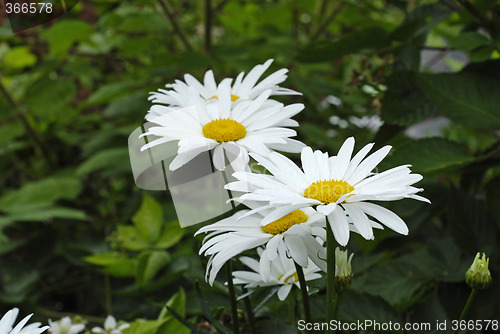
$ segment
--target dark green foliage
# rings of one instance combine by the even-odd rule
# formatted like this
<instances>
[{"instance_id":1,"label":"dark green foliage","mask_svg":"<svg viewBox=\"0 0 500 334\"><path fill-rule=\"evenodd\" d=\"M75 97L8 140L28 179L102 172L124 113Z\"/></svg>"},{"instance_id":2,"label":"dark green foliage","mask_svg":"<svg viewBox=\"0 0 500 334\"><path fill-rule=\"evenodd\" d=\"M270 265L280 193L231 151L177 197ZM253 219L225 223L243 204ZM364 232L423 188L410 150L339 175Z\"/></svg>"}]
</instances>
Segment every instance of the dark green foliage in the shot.
<instances>
[{"instance_id":1,"label":"dark green foliage","mask_svg":"<svg viewBox=\"0 0 500 334\"><path fill-rule=\"evenodd\" d=\"M490 289L478 294L476 307L471 308L470 319L498 319L499 306L500 148L500 2L463 0L471 6L465 7L454 1L284 0L275 1L111 0L105 1L82 1L64 16L39 27L13 34L7 21L0 16L0 315L15 305L45 321L69 313L103 317L108 313L133 323L125 334L152 334L228 332L231 327L228 297L222 272L212 288L203 283L196 292L195 281L203 282L206 261L197 255L202 239L192 237L198 226L180 229L169 192L144 192L134 185L127 148L127 136L141 124L150 105L147 94L190 73L201 80L204 72L211 67L218 80L252 68L270 58L276 59L270 70L289 67L289 79L281 85L303 92L303 96L278 98L283 103L305 103L306 109L294 118L299 121L298 138L314 148L334 154L348 136L356 136L356 151L368 142L395 147L380 167L380 171L406 163L425 177L418 185L433 205L406 200L387 205L408 223L410 236L376 230L373 242L354 235L347 249L355 253L353 286L340 301L339 319L345 321L370 320L400 322L431 322L458 319L469 292L463 278L477 251L486 252L494 282ZM293 292L286 302L280 302L271 286L249 295L256 312L258 333L297 333L296 320L303 318L301 307L293 304ZM310 285L313 320L324 321L325 282L319 279ZM421 120L431 124L446 117L445 128L417 130ZM381 128L359 121L376 116L385 122ZM206 22L204 3L211 3L210 26ZM246 316L242 313L242 329L249 329ZM244 267L235 260L233 266L238 271ZM333 95L343 103L330 103Z\"/></svg>"}]
</instances>

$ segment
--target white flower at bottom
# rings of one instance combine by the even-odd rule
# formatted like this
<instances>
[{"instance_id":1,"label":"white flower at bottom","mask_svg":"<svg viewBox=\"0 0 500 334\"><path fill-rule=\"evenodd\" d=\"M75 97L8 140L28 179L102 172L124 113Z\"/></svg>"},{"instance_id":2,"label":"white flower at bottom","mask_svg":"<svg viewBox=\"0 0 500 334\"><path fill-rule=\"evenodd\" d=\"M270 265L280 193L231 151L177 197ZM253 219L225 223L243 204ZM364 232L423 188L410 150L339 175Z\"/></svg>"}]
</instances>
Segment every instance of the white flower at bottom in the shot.
<instances>
[{"instance_id":1,"label":"white flower at bottom","mask_svg":"<svg viewBox=\"0 0 500 334\"><path fill-rule=\"evenodd\" d=\"M293 260L303 267L307 267L309 258L319 266L326 271L326 264L322 259L326 257L326 253L321 243L317 242L316 237L326 240L326 233L324 216L316 212L311 208L305 208L301 210L297 210L272 222L266 226L262 226L261 222L268 209L249 215L250 210L242 210L227 218L213 224L202 227L196 234L211 232L205 239L199 253L210 257L207 267L208 282L212 285L218 272L227 261L244 251L252 249L265 244L266 248L261 255L259 265L262 278L265 282L269 278L271 271L271 264L278 256L278 249L283 245L288 251Z\"/></svg>"},{"instance_id":2,"label":"white flower at bottom","mask_svg":"<svg viewBox=\"0 0 500 334\"><path fill-rule=\"evenodd\" d=\"M276 286L281 286L278 290L278 297L281 301L285 300L294 285L300 288L300 285L294 262L291 258L287 256L287 250L283 243L278 248L278 255L276 259L271 262L270 280L266 281L262 280L259 263L260 262L249 257L241 257L240 261L254 271L233 271L234 284L245 284L245 288L253 289L257 287ZM305 281L309 281L321 278L320 268L310 261L307 266L303 269ZM264 249L256 249L261 257Z\"/></svg>"},{"instance_id":3,"label":"white flower at bottom","mask_svg":"<svg viewBox=\"0 0 500 334\"><path fill-rule=\"evenodd\" d=\"M47 330L50 326L45 326L40 328L41 323L38 322L30 324L25 327L26 324L33 314L29 315L24 318L13 328L13 326L19 313L19 308L13 308L3 315L3 316L0 320L0 334L39 334Z\"/></svg>"},{"instance_id":4,"label":"white flower at bottom","mask_svg":"<svg viewBox=\"0 0 500 334\"><path fill-rule=\"evenodd\" d=\"M336 240L340 245L345 246L348 242L351 231L359 233L366 239L374 239L373 228L382 228L379 222L401 234L408 235L408 228L402 219L390 210L368 201L390 201L408 198L431 203L427 199L415 194L423 190L412 186L423 178L418 174L411 174L410 165L398 166L380 173L372 172L390 151L391 147L386 146L367 156L374 144L369 144L362 148L352 159L355 139L351 137L346 140L336 156L329 157L327 153L313 150L306 146L301 153L302 170L289 159L275 152L271 153L267 158L253 154L254 159L274 175L258 175L246 172L237 172L232 175L239 180L225 185L228 190L247 192L238 199L242 202L257 201L266 203L274 210L263 219L263 224L266 225L277 217L305 207L315 207L318 212L328 217L328 221ZM368 216L375 218L378 222L371 220Z\"/></svg>"},{"instance_id":5,"label":"white flower at bottom","mask_svg":"<svg viewBox=\"0 0 500 334\"><path fill-rule=\"evenodd\" d=\"M99 327L95 327L92 329L92 333L96 333L115 334L121 334L123 330L130 327L131 326L127 323L121 324L123 325L118 326L116 320L112 315L108 315L104 323L104 328Z\"/></svg>"},{"instance_id":6,"label":"white flower at bottom","mask_svg":"<svg viewBox=\"0 0 500 334\"><path fill-rule=\"evenodd\" d=\"M64 317L58 321L55 321L49 320L50 329L50 333L53 334L76 334L81 332L85 329L85 325L80 323L81 324L73 324L72 320L71 318L67 316L68 317Z\"/></svg>"}]
</instances>

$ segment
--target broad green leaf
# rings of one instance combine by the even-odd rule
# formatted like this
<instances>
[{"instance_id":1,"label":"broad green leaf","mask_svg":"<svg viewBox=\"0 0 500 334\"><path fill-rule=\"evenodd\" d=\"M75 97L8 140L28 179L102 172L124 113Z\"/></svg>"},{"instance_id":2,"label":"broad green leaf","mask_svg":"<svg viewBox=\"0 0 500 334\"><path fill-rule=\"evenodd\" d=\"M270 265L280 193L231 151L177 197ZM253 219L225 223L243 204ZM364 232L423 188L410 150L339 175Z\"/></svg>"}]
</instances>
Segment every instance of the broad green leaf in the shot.
<instances>
[{"instance_id":1,"label":"broad green leaf","mask_svg":"<svg viewBox=\"0 0 500 334\"><path fill-rule=\"evenodd\" d=\"M84 258L89 263L101 266L103 267L103 271L113 276L118 277L132 277L135 275L136 261L128 257L126 254L118 252L109 252L107 253L95 254Z\"/></svg>"},{"instance_id":2,"label":"broad green leaf","mask_svg":"<svg viewBox=\"0 0 500 334\"><path fill-rule=\"evenodd\" d=\"M48 76L43 76L29 87L26 94L26 102L30 111L43 119L59 117L58 118L68 117L71 113L68 112L68 108L76 93L76 86L72 79L64 77L56 78L52 78Z\"/></svg>"},{"instance_id":3,"label":"broad green leaf","mask_svg":"<svg viewBox=\"0 0 500 334\"><path fill-rule=\"evenodd\" d=\"M14 262L2 261L2 266L0 266L0 300L2 303L15 304L20 304L29 296L32 289L39 278L39 274L38 271L23 264Z\"/></svg>"},{"instance_id":4,"label":"broad green leaf","mask_svg":"<svg viewBox=\"0 0 500 334\"><path fill-rule=\"evenodd\" d=\"M171 247L178 243L182 238L184 234L184 229L180 227L179 222L175 221L171 221L165 225L160 236L155 245L156 248L166 249Z\"/></svg>"},{"instance_id":5,"label":"broad green leaf","mask_svg":"<svg viewBox=\"0 0 500 334\"><path fill-rule=\"evenodd\" d=\"M83 211L75 209L62 207L45 207L43 208L35 209L25 212L19 212L15 213L10 216L13 220L18 221L44 221L54 219L84 220L87 220L87 216Z\"/></svg>"},{"instance_id":6,"label":"broad green leaf","mask_svg":"<svg viewBox=\"0 0 500 334\"><path fill-rule=\"evenodd\" d=\"M153 246L149 241L144 239L135 226L119 225L117 228L118 239L120 243L125 249L135 251L139 251L149 249L153 247Z\"/></svg>"},{"instance_id":7,"label":"broad green leaf","mask_svg":"<svg viewBox=\"0 0 500 334\"><path fill-rule=\"evenodd\" d=\"M103 169L110 170L115 174L119 171L130 171L129 160L129 154L127 148L114 148L101 151L93 155L88 159L80 165L76 171L77 175L86 175L95 171Z\"/></svg>"},{"instance_id":8,"label":"broad green leaf","mask_svg":"<svg viewBox=\"0 0 500 334\"><path fill-rule=\"evenodd\" d=\"M450 43L450 48L462 50L466 51L470 51L476 48L485 44L489 43L489 39L484 35L477 32L465 32L455 37Z\"/></svg>"},{"instance_id":9,"label":"broad green leaf","mask_svg":"<svg viewBox=\"0 0 500 334\"><path fill-rule=\"evenodd\" d=\"M78 196L82 188L81 181L73 177L65 176L60 177L55 177L47 178L37 182L27 183L20 189L11 191L0 198L0 210L14 214L15 213L25 213L29 209L39 208L53 203L61 199L73 200Z\"/></svg>"},{"instance_id":10,"label":"broad green leaf","mask_svg":"<svg viewBox=\"0 0 500 334\"><path fill-rule=\"evenodd\" d=\"M24 133L24 129L22 125L18 122L12 122L14 123L10 123L0 126L0 146L7 145L11 142L17 137L18 137Z\"/></svg>"},{"instance_id":11,"label":"broad green leaf","mask_svg":"<svg viewBox=\"0 0 500 334\"><path fill-rule=\"evenodd\" d=\"M145 91L133 94L117 100L110 104L105 110L104 114L109 117L115 117L119 116L121 117L129 115L137 115L137 117L142 117L147 111L152 103L147 99L147 94Z\"/></svg>"},{"instance_id":12,"label":"broad green leaf","mask_svg":"<svg viewBox=\"0 0 500 334\"><path fill-rule=\"evenodd\" d=\"M417 78L420 87L431 102L435 105L438 112L448 117L457 123L473 127L491 129L495 130L500 128L500 110L498 107L500 104L500 83L481 77L464 73L456 74L419 74Z\"/></svg>"},{"instance_id":13,"label":"broad green leaf","mask_svg":"<svg viewBox=\"0 0 500 334\"><path fill-rule=\"evenodd\" d=\"M159 203L155 199L150 196L145 194L143 198L142 204L138 212L134 215L132 219L138 231L144 239L153 244L160 236L161 231L163 224L163 211Z\"/></svg>"},{"instance_id":14,"label":"broad green leaf","mask_svg":"<svg viewBox=\"0 0 500 334\"><path fill-rule=\"evenodd\" d=\"M83 21L70 19L66 19L64 20L59 20L51 27L43 32L44 38L48 41L50 50L49 56L52 57L63 58L74 44L85 39L93 33L93 26Z\"/></svg>"},{"instance_id":15,"label":"broad green leaf","mask_svg":"<svg viewBox=\"0 0 500 334\"><path fill-rule=\"evenodd\" d=\"M375 320L379 322L397 322L401 321L401 318L395 310L385 301L379 297L375 297L365 294L360 294L352 290L348 290L342 297L342 301L339 308L339 319L346 321L356 321Z\"/></svg>"},{"instance_id":16,"label":"broad green leaf","mask_svg":"<svg viewBox=\"0 0 500 334\"><path fill-rule=\"evenodd\" d=\"M28 46L19 46L11 49L4 57L3 61L4 65L10 68L15 69L21 69L32 66L32 65L36 64L37 60L36 56L32 54Z\"/></svg>"},{"instance_id":17,"label":"broad green leaf","mask_svg":"<svg viewBox=\"0 0 500 334\"><path fill-rule=\"evenodd\" d=\"M191 333L190 329L186 327L176 319L168 312L164 307L157 320L164 319L169 319L157 330L156 334L168 334L172 333L187 334ZM178 313L180 316L185 317L186 313L186 295L182 286L177 293L172 296L169 300L166 305Z\"/></svg>"},{"instance_id":18,"label":"broad green leaf","mask_svg":"<svg viewBox=\"0 0 500 334\"><path fill-rule=\"evenodd\" d=\"M334 42L322 42L306 46L299 51L297 58L299 61L308 62L316 62L329 61L341 58L347 55L355 53L360 53L386 47L390 45L390 40L386 31L380 28L367 28L347 34Z\"/></svg>"},{"instance_id":19,"label":"broad green leaf","mask_svg":"<svg viewBox=\"0 0 500 334\"><path fill-rule=\"evenodd\" d=\"M86 107L92 105L97 105L106 103L124 95L128 95L137 85L137 82L133 81L127 81L123 82L114 82L100 86L100 88L89 97L82 105L82 107Z\"/></svg>"},{"instance_id":20,"label":"broad green leaf","mask_svg":"<svg viewBox=\"0 0 500 334\"><path fill-rule=\"evenodd\" d=\"M136 281L137 285L142 286L149 282L166 264L170 262L170 256L167 252L163 251L152 251L148 252L144 252L140 254L137 260L136 275Z\"/></svg>"},{"instance_id":21,"label":"broad green leaf","mask_svg":"<svg viewBox=\"0 0 500 334\"><path fill-rule=\"evenodd\" d=\"M386 79L388 88L383 97L382 104L381 116L384 121L391 124L395 124L403 126L411 125L428 117L435 113L435 107L430 103L417 84L416 74L412 71L400 71L394 73Z\"/></svg>"},{"instance_id":22,"label":"broad green leaf","mask_svg":"<svg viewBox=\"0 0 500 334\"><path fill-rule=\"evenodd\" d=\"M123 334L151 334L156 332L156 330L168 319L163 319L161 320L137 320L131 323L130 322L130 327L122 331Z\"/></svg>"},{"instance_id":23,"label":"broad green leaf","mask_svg":"<svg viewBox=\"0 0 500 334\"><path fill-rule=\"evenodd\" d=\"M450 233L461 248L470 254L474 254L479 251L489 254L493 253L495 248L498 228L495 222L490 215L485 201L477 198L462 191L457 189L453 189L450 200L453 205L453 210L447 210L446 219L450 228Z\"/></svg>"},{"instance_id":24,"label":"broad green leaf","mask_svg":"<svg viewBox=\"0 0 500 334\"><path fill-rule=\"evenodd\" d=\"M475 158L469 155L466 147L458 143L441 138L426 138L428 139L413 140L394 148L394 152L381 163L380 168L382 170L399 165L412 164L412 171L425 174L445 171L462 167L476 160Z\"/></svg>"}]
</instances>

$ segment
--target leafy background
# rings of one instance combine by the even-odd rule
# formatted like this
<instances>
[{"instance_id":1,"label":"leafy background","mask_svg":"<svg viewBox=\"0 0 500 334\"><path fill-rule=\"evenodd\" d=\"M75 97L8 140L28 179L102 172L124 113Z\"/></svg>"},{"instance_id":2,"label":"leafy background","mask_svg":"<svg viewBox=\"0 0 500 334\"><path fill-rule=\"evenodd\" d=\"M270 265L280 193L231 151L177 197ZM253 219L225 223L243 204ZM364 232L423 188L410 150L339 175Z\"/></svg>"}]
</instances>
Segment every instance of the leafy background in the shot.
<instances>
[{"instance_id":1,"label":"leafy background","mask_svg":"<svg viewBox=\"0 0 500 334\"><path fill-rule=\"evenodd\" d=\"M315 148L335 153L345 138L355 135L358 149L367 142L395 147L380 169L408 163L425 178L420 184L433 205L406 200L388 205L406 221L411 232L407 238L388 231L377 231L373 242L355 236L347 248L354 253L354 284L340 304L339 319L343 321L374 319L379 321L430 322L457 319L470 291L464 282L464 274L478 250L488 255L494 281L489 290L478 294L470 319L500 319L499 253L500 201L500 1L301 0L264 1L110 0L81 2L67 15L42 26L13 34L5 17L0 19L0 314L17 304L25 313L34 312L40 321L78 313L92 324L101 323L107 313L134 324L126 333L189 333L164 307L166 303L199 328L212 329L219 323L230 324L229 301L222 277L212 288L204 283L204 260L196 255L202 240L192 237L197 227L179 228L168 192L145 192L134 186L127 150L127 136L140 125L149 106L148 94L188 72L200 78L211 67L219 80L246 70L273 57L272 71L285 66L291 70L284 86L304 92L302 97L282 98L284 103L303 102L307 107L299 116L299 138ZM301 309L292 297L284 304L274 296L256 313L258 332L294 333ZM317 321L321 321L324 313L325 281L312 282L312 308ZM251 295L254 307L270 295L271 289L262 289ZM198 279L207 307L202 307L194 286ZM242 312L243 326L249 326Z\"/></svg>"}]
</instances>

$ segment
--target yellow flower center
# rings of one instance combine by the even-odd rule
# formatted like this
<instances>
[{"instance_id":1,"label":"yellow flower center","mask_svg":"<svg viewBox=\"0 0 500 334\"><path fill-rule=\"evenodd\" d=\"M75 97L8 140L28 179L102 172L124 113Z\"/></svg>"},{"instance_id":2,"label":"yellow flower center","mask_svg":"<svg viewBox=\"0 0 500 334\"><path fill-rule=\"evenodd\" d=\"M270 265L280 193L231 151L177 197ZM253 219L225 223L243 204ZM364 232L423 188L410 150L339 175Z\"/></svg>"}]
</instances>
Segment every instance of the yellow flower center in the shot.
<instances>
[{"instance_id":1,"label":"yellow flower center","mask_svg":"<svg viewBox=\"0 0 500 334\"><path fill-rule=\"evenodd\" d=\"M299 281L298 274L295 272L284 279L283 282L291 284L295 283ZM281 281L281 279L284 275L284 274L278 277L278 281ZM294 279L292 281L288 281L292 278Z\"/></svg>"},{"instance_id":2,"label":"yellow flower center","mask_svg":"<svg viewBox=\"0 0 500 334\"><path fill-rule=\"evenodd\" d=\"M345 195L355 190L355 188L348 183L344 181L336 180L323 180L321 181L317 181L311 184L304 192L304 196L311 199L317 200L323 203L327 204L336 202L340 198Z\"/></svg>"},{"instance_id":3,"label":"yellow flower center","mask_svg":"<svg viewBox=\"0 0 500 334\"><path fill-rule=\"evenodd\" d=\"M261 227L262 231L266 233L275 235L284 233L286 231L294 225L303 223L307 221L308 217L303 211L299 209L292 212L273 222Z\"/></svg>"},{"instance_id":4,"label":"yellow flower center","mask_svg":"<svg viewBox=\"0 0 500 334\"><path fill-rule=\"evenodd\" d=\"M205 137L215 140L219 142L223 142L236 141L246 136L246 130L244 126L238 122L230 119L219 119L210 122L205 125L202 130Z\"/></svg>"},{"instance_id":5,"label":"yellow flower center","mask_svg":"<svg viewBox=\"0 0 500 334\"><path fill-rule=\"evenodd\" d=\"M231 94L231 101L234 102L240 98L239 96ZM217 99L218 101L218 96L213 96L209 98L205 101L213 100L211 99Z\"/></svg>"}]
</instances>

